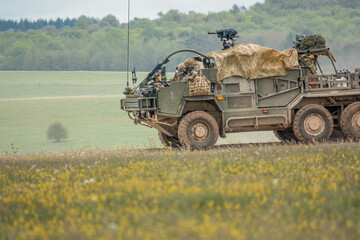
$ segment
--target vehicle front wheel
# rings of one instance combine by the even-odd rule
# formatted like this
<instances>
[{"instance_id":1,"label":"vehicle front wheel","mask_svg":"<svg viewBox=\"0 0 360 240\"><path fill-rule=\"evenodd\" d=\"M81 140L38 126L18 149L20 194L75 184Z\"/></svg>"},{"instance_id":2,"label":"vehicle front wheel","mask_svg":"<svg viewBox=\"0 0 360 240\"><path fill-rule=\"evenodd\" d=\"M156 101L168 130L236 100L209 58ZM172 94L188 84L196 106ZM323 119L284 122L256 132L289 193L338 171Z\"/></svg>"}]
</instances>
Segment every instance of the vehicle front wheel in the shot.
<instances>
[{"instance_id":1,"label":"vehicle front wheel","mask_svg":"<svg viewBox=\"0 0 360 240\"><path fill-rule=\"evenodd\" d=\"M340 127L342 131L346 137L355 141L359 141L360 139L360 102L355 102L346 107L342 113L341 112L340 123Z\"/></svg>"},{"instance_id":2,"label":"vehicle front wheel","mask_svg":"<svg viewBox=\"0 0 360 240\"><path fill-rule=\"evenodd\" d=\"M298 111L295 115L293 122L293 131L297 139L304 142L311 141L320 141L327 140L332 135L333 129L333 120L331 115L327 109L320 105L314 104L309 105L305 106Z\"/></svg>"},{"instance_id":3,"label":"vehicle front wheel","mask_svg":"<svg viewBox=\"0 0 360 240\"><path fill-rule=\"evenodd\" d=\"M158 130L158 135L159 139L162 144L163 145L168 148L170 147L174 149L175 148L179 148L181 147L181 143L180 142L177 138L170 136L167 135L159 131Z\"/></svg>"},{"instance_id":4,"label":"vehicle front wheel","mask_svg":"<svg viewBox=\"0 0 360 240\"><path fill-rule=\"evenodd\" d=\"M219 127L217 122L213 116L205 112L200 111L196 111L190 113L183 117L179 124L178 129L178 135L181 145L186 148L193 150L194 149L204 149L206 150L211 148L216 142L218 138L219 132Z\"/></svg>"}]
</instances>

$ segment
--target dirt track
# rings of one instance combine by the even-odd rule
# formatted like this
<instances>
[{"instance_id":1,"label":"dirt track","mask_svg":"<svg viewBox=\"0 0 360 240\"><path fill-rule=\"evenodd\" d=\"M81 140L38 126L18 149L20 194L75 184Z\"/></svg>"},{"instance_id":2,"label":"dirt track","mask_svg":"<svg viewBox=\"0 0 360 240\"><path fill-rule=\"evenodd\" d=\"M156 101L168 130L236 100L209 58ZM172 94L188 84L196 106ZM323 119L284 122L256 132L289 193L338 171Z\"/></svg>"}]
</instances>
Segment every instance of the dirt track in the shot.
<instances>
[{"instance_id":1,"label":"dirt track","mask_svg":"<svg viewBox=\"0 0 360 240\"><path fill-rule=\"evenodd\" d=\"M26 157L30 157L32 156L46 158L53 156L59 157L60 156L68 157L73 156L82 158L99 152L97 151L89 152L56 152L52 153L24 154L10 155L4 156L0 156L0 160L4 160L8 159L8 160L16 158L19 159ZM270 142L269 142L267 143L250 143L230 144L226 144L216 145L211 149L207 151L210 151L224 149L233 149L254 146L264 147L265 146L280 146L284 145L293 146L297 145L297 143ZM137 153L143 152L148 153L155 153L169 151L168 149L162 147L160 148L153 148L135 149L113 150L104 150L100 153L107 154L116 154ZM325 144L331 145L345 144L347 141L341 141L333 140L335 141L330 141ZM188 150L180 150L174 149L175 152L184 151ZM193 150L196 151L204 151L202 150ZM311 145L312 143L306 143ZM301 144L306 144L305 142ZM321 142L317 144L322 144Z\"/></svg>"},{"instance_id":2,"label":"dirt track","mask_svg":"<svg viewBox=\"0 0 360 240\"><path fill-rule=\"evenodd\" d=\"M0 160L13 159L14 157L19 158L34 156L39 157L48 158L52 156L65 156L63 157L70 156L85 157L85 156L93 154L93 152L88 151L90 152L57 152L53 153L25 154L18 154L14 155L0 156ZM226 144L216 145L211 149L207 151L209 151L223 149L230 149L246 147L253 146L277 146L285 144L286 143L276 142L272 142L268 143L253 143L231 144ZM164 148L160 147L162 148L153 148L135 149L113 150L107 150L101 151L102 153L107 154L125 154L131 152L144 152L148 153L157 152L164 152L168 150L169 149ZM185 150L178 150L174 149L174 151L187 151ZM201 150L194 150L197 151L203 151Z\"/></svg>"}]
</instances>

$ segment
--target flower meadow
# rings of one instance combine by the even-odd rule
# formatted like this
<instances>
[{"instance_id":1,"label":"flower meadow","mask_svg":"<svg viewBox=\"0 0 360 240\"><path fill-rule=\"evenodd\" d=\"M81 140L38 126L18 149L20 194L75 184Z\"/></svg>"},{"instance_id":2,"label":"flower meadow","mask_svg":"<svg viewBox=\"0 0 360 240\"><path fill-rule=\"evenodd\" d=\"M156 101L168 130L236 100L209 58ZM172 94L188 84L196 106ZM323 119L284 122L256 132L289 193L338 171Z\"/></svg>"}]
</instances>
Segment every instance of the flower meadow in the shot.
<instances>
[{"instance_id":1,"label":"flower meadow","mask_svg":"<svg viewBox=\"0 0 360 240\"><path fill-rule=\"evenodd\" d=\"M255 145L238 148L223 148L206 151L174 151L170 150L97 152L65 154L41 155L7 156L0 159L0 239L358 239L360 235L360 145L355 143L300 145Z\"/></svg>"}]
</instances>

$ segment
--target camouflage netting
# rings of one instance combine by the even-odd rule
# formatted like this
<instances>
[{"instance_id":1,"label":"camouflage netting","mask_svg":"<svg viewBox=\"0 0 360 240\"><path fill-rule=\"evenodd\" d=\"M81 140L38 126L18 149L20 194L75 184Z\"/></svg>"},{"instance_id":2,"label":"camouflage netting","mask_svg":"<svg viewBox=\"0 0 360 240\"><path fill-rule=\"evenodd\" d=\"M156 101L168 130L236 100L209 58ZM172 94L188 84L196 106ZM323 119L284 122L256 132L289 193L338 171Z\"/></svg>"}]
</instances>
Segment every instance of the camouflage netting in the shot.
<instances>
[{"instance_id":1,"label":"camouflage netting","mask_svg":"<svg viewBox=\"0 0 360 240\"><path fill-rule=\"evenodd\" d=\"M218 69L217 78L220 81L233 76L239 76L248 79L257 79L278 76L283 76L287 75L289 70L295 70L299 69L298 60L298 53L296 49L290 49L280 52L274 49L263 47L253 44L241 44L231 48L220 51L209 53L208 56L213 58Z\"/></svg>"},{"instance_id":2,"label":"camouflage netting","mask_svg":"<svg viewBox=\"0 0 360 240\"><path fill-rule=\"evenodd\" d=\"M190 81L189 82L189 92L190 96L209 95L210 93L210 81L202 74L200 74Z\"/></svg>"},{"instance_id":3,"label":"camouflage netting","mask_svg":"<svg viewBox=\"0 0 360 240\"><path fill-rule=\"evenodd\" d=\"M300 44L300 50L308 50L317 49L326 48L326 41L322 36L318 35L310 35L302 38Z\"/></svg>"}]
</instances>

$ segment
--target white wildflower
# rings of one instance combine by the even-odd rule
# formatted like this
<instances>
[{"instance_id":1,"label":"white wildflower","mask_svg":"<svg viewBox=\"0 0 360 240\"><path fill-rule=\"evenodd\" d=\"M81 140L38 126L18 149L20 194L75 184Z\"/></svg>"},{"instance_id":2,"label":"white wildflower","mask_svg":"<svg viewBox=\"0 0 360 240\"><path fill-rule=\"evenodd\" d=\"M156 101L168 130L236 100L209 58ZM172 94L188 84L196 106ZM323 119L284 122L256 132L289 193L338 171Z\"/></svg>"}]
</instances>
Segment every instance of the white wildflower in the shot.
<instances>
[{"instance_id":1,"label":"white wildflower","mask_svg":"<svg viewBox=\"0 0 360 240\"><path fill-rule=\"evenodd\" d=\"M114 222L110 222L108 225L110 229L111 229L115 230L117 227L117 226Z\"/></svg>"}]
</instances>

